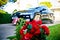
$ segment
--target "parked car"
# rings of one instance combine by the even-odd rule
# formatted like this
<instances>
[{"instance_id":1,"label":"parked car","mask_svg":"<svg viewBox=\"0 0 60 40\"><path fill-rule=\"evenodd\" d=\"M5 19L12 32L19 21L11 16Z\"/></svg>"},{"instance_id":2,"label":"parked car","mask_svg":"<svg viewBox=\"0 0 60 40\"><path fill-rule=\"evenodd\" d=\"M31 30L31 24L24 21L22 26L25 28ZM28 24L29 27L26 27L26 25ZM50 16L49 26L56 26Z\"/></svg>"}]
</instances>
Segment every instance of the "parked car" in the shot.
<instances>
[{"instance_id":1,"label":"parked car","mask_svg":"<svg viewBox=\"0 0 60 40\"><path fill-rule=\"evenodd\" d=\"M16 13L17 17L27 19L31 20L35 17L35 13L38 12L40 13L42 21L44 22L46 21L42 19L50 19L51 21L49 22L53 23L54 19L54 15L51 10L50 10L45 6L39 6L41 7L29 8L28 10L18 11Z\"/></svg>"}]
</instances>

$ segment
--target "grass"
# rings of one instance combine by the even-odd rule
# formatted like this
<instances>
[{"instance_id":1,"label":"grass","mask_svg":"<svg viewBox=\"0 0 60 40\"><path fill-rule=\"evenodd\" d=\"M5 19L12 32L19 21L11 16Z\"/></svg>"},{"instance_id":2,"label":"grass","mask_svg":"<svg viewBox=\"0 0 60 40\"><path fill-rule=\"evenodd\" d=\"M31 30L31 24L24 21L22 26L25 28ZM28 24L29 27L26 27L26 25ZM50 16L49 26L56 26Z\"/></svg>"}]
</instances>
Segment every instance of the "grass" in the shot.
<instances>
[{"instance_id":1,"label":"grass","mask_svg":"<svg viewBox=\"0 0 60 40\"><path fill-rule=\"evenodd\" d=\"M47 40L60 40L60 24L55 24L57 25L49 26L50 32L50 34L47 38Z\"/></svg>"}]
</instances>

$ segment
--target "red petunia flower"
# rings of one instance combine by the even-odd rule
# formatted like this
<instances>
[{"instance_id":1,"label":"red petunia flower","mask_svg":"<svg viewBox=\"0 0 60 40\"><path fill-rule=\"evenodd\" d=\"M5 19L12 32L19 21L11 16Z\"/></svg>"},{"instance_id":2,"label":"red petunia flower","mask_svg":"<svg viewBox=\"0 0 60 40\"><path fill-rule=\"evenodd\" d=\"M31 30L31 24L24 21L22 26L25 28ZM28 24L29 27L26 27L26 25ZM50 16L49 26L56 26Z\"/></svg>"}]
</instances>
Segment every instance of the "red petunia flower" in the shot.
<instances>
[{"instance_id":1,"label":"red petunia flower","mask_svg":"<svg viewBox=\"0 0 60 40\"><path fill-rule=\"evenodd\" d=\"M43 28L46 35L49 35L49 31L50 32L48 27L44 25L40 27L42 27Z\"/></svg>"},{"instance_id":2,"label":"red petunia flower","mask_svg":"<svg viewBox=\"0 0 60 40\"><path fill-rule=\"evenodd\" d=\"M38 20L40 21L37 21L37 24L41 25L42 24L42 20Z\"/></svg>"}]
</instances>

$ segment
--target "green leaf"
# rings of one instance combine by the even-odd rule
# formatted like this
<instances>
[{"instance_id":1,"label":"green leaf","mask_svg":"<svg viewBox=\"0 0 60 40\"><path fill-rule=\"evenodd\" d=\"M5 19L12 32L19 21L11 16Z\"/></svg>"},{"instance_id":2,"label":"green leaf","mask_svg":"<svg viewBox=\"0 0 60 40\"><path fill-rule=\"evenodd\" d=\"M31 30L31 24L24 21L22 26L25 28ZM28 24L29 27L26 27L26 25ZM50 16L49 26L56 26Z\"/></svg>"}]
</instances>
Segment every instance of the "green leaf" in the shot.
<instances>
[{"instance_id":1,"label":"green leaf","mask_svg":"<svg viewBox=\"0 0 60 40\"><path fill-rule=\"evenodd\" d=\"M9 0L0 0L0 6L5 5L8 1Z\"/></svg>"}]
</instances>

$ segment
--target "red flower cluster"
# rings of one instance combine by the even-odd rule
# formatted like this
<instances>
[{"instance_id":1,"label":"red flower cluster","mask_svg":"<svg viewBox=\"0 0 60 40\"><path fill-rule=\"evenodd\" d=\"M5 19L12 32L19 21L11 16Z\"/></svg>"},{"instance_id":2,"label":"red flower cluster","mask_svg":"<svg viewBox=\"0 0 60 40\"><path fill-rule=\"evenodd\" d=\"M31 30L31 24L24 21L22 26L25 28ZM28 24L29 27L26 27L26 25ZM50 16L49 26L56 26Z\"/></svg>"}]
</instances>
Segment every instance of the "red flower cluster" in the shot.
<instances>
[{"instance_id":1,"label":"red flower cluster","mask_svg":"<svg viewBox=\"0 0 60 40\"><path fill-rule=\"evenodd\" d=\"M47 35L49 35L49 31L50 32L48 27L44 25L40 26L42 27L43 30L44 28L44 33Z\"/></svg>"},{"instance_id":2,"label":"red flower cluster","mask_svg":"<svg viewBox=\"0 0 60 40\"><path fill-rule=\"evenodd\" d=\"M49 35L49 28L46 26L45 25L40 26L42 24L42 21L40 20L39 21L32 20L31 22L26 22L26 24L23 26L23 28L20 30L20 35L22 35L23 38L22 38L22 40L28 40L29 39L30 40L34 35L39 35L41 32L40 28L42 28L44 30L44 32L46 35ZM30 30L29 32L26 33L25 35L24 32L25 29ZM30 29L27 29L28 26L29 24L32 25L30 26L31 28ZM32 26L32 27L31 26Z\"/></svg>"}]
</instances>

